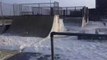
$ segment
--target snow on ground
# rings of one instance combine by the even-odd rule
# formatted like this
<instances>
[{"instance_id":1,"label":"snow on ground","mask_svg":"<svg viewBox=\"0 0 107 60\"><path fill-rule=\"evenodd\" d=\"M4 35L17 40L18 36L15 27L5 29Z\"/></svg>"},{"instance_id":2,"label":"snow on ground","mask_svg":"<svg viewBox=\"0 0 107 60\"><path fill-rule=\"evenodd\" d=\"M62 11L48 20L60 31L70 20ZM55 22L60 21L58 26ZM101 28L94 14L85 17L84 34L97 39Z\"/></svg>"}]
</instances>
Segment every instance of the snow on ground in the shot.
<instances>
[{"instance_id":1,"label":"snow on ground","mask_svg":"<svg viewBox=\"0 0 107 60\"><path fill-rule=\"evenodd\" d=\"M95 30L99 28L107 28L107 25L104 25L104 23L100 21L94 21L96 22L90 21L87 26L84 27L84 30L88 30L85 32L90 33L95 33Z\"/></svg>"},{"instance_id":2,"label":"snow on ground","mask_svg":"<svg viewBox=\"0 0 107 60\"><path fill-rule=\"evenodd\" d=\"M55 48L55 54L59 54L61 58L58 60L107 60L107 41L105 40L78 40L77 37L65 36L61 37L56 37L54 38ZM50 55L50 38L45 38L45 39L34 37L26 37L16 36L12 36L0 35L0 47L1 51L3 49L13 50L17 50L21 52L37 52L41 53L45 55ZM77 28L74 26L70 26L72 25L66 24L65 26L69 31L70 32L81 32L81 30L88 31L88 33L93 33L95 32L95 28L101 28L101 27L105 28L107 26L105 26L100 22L89 22L89 23L86 27L82 28L78 27Z\"/></svg>"}]
</instances>

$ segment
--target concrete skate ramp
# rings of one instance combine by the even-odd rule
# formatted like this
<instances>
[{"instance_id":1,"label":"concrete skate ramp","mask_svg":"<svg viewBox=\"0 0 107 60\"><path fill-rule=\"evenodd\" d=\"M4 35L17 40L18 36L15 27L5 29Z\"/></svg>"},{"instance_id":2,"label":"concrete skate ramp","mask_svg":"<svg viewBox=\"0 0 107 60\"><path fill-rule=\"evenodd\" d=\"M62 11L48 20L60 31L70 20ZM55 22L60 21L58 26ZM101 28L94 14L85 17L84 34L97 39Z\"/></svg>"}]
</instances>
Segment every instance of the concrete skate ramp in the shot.
<instances>
[{"instance_id":1,"label":"concrete skate ramp","mask_svg":"<svg viewBox=\"0 0 107 60\"><path fill-rule=\"evenodd\" d=\"M59 20L59 16L58 15L54 16L19 16L15 18L14 19L10 28L7 32L8 33L12 35L18 36L16 35L21 36L36 37L43 37L43 38L47 37L50 33L52 31L58 31L58 30L59 26L60 28L59 23L60 25ZM54 28L57 27L58 27L58 28Z\"/></svg>"},{"instance_id":2,"label":"concrete skate ramp","mask_svg":"<svg viewBox=\"0 0 107 60\"><path fill-rule=\"evenodd\" d=\"M7 32L8 33L12 35L26 36L31 36L42 37L46 37L49 33L52 27L53 22L53 18L55 17L51 16L19 16L15 18L14 19L14 20L10 28Z\"/></svg>"}]
</instances>

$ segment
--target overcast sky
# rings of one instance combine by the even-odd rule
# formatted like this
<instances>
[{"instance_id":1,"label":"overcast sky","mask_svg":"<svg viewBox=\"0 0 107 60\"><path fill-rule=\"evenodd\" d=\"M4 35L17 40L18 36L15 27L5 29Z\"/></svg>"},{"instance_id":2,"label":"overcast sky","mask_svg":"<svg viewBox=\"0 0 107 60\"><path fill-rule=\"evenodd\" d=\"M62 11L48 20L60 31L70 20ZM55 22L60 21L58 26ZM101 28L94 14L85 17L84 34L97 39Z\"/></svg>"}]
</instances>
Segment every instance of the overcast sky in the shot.
<instances>
[{"instance_id":1,"label":"overcast sky","mask_svg":"<svg viewBox=\"0 0 107 60\"><path fill-rule=\"evenodd\" d=\"M60 6L70 6L68 7L73 6L86 6L90 8L95 8L95 0L51 0L53 2L54 1L58 1L60 4ZM3 2L12 3L33 3L36 2L34 3L43 2L50 2L50 0L0 0Z\"/></svg>"}]
</instances>

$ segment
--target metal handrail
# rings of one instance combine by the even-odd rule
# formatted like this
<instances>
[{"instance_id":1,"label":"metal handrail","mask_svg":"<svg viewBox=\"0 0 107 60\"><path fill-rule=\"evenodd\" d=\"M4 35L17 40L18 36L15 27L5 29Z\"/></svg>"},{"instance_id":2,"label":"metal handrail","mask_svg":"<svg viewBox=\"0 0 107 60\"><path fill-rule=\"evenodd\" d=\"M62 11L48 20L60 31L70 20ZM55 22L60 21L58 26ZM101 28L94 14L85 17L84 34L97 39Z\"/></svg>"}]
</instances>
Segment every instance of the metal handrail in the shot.
<instances>
[{"instance_id":1,"label":"metal handrail","mask_svg":"<svg viewBox=\"0 0 107 60\"><path fill-rule=\"evenodd\" d=\"M51 40L51 60L55 60L54 57L55 57L54 50L54 35L62 35L75 36L89 36L87 37L91 36L96 37L101 37L99 38L104 37L107 39L107 34L87 34L79 33L75 33L63 32L51 32L50 36Z\"/></svg>"}]
</instances>

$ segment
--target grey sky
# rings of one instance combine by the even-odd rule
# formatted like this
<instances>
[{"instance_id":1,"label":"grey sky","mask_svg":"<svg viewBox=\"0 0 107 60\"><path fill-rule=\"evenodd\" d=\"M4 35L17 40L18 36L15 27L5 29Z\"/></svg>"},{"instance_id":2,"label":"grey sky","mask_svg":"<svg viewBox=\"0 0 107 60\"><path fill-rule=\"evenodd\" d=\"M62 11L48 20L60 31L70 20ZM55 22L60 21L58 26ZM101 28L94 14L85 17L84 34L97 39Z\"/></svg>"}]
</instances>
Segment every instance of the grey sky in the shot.
<instances>
[{"instance_id":1,"label":"grey sky","mask_svg":"<svg viewBox=\"0 0 107 60\"><path fill-rule=\"evenodd\" d=\"M86 6L90 8L94 8L95 6L95 0L51 0L52 1L58 1L60 4L60 6L70 6L68 7L73 6ZM32 3L36 2L34 3L39 2L50 2L50 0L5 0L1 0L1 1L9 3L31 3L34 2Z\"/></svg>"}]
</instances>

